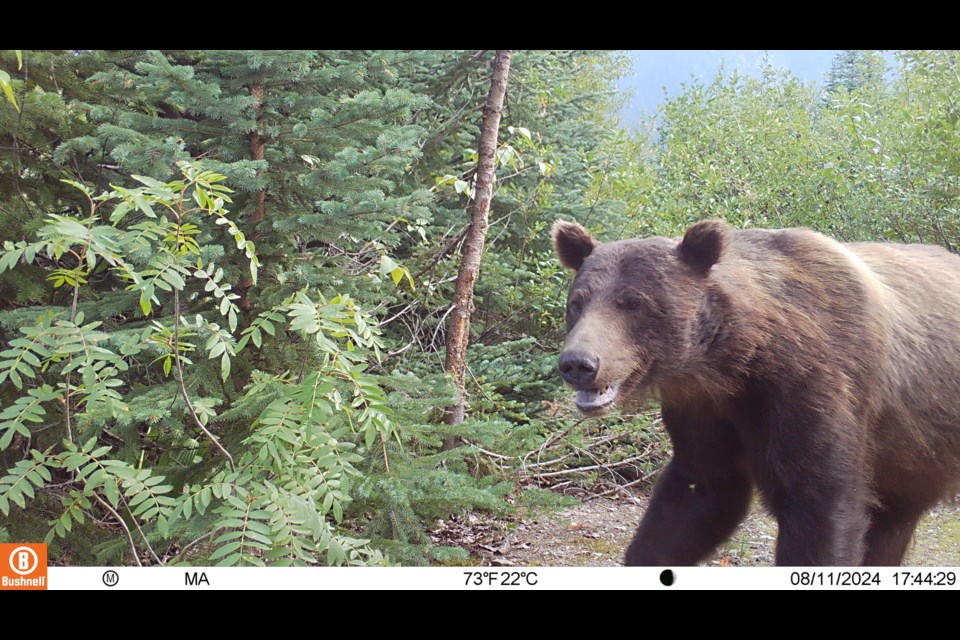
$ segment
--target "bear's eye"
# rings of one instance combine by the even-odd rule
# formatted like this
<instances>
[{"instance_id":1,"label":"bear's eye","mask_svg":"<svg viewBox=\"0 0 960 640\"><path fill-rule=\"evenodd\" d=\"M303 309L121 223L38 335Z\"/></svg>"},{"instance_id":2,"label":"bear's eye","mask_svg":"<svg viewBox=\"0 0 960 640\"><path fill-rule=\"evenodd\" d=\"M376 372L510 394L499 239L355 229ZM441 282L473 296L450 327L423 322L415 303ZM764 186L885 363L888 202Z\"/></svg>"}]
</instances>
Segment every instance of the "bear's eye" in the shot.
<instances>
[{"instance_id":1,"label":"bear's eye","mask_svg":"<svg viewBox=\"0 0 960 640\"><path fill-rule=\"evenodd\" d=\"M642 309L643 303L639 298L631 297L627 297L622 299L617 303L622 309L630 311L636 311Z\"/></svg>"},{"instance_id":2,"label":"bear's eye","mask_svg":"<svg viewBox=\"0 0 960 640\"><path fill-rule=\"evenodd\" d=\"M569 306L570 311L577 313L581 311L583 307L583 302L579 299L575 299L570 301Z\"/></svg>"}]
</instances>

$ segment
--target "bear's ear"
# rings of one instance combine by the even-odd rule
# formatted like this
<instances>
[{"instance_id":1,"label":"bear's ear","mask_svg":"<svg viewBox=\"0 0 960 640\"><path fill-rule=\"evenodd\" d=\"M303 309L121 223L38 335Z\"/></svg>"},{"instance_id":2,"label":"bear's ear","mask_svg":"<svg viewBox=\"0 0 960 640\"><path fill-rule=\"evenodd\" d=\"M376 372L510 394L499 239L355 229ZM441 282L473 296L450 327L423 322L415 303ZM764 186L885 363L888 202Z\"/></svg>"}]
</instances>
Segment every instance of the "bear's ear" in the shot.
<instances>
[{"instance_id":1,"label":"bear's ear","mask_svg":"<svg viewBox=\"0 0 960 640\"><path fill-rule=\"evenodd\" d=\"M719 261L727 244L728 226L723 220L705 220L692 225L686 232L677 249L678 257L700 274L706 274L712 266Z\"/></svg>"},{"instance_id":2,"label":"bear's ear","mask_svg":"<svg viewBox=\"0 0 960 640\"><path fill-rule=\"evenodd\" d=\"M558 220L553 225L552 232L554 247L561 264L566 267L575 271L580 269L584 261L598 245L586 229L576 222L570 222Z\"/></svg>"}]
</instances>

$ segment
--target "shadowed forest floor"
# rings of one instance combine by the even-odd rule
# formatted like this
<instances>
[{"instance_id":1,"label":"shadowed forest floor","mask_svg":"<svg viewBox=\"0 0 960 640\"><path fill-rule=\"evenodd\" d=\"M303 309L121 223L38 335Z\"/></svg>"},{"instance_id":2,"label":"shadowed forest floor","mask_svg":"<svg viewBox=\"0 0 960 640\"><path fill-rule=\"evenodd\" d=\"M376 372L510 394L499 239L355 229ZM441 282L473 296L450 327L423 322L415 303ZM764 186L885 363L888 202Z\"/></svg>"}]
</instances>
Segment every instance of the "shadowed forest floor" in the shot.
<instances>
[{"instance_id":1,"label":"shadowed forest floor","mask_svg":"<svg viewBox=\"0 0 960 640\"><path fill-rule=\"evenodd\" d=\"M435 540L463 545L481 564L499 566L618 566L647 505L647 498L642 496L615 499L597 499L568 508L558 513L514 522L503 522L490 517L472 515L462 521L446 522L435 532ZM960 503L954 501L942 504L926 515L919 525L905 564L912 566L960 566ZM748 517L728 542L709 560L702 564L708 566L773 566L775 552L776 522L755 503Z\"/></svg>"}]
</instances>

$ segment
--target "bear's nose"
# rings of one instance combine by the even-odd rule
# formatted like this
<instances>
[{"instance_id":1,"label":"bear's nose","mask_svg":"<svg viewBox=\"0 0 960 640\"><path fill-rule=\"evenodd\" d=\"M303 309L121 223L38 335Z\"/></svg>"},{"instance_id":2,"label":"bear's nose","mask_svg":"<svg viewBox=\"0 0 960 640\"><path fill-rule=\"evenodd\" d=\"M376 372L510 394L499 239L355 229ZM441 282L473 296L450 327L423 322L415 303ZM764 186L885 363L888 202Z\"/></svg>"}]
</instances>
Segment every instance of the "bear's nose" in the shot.
<instances>
[{"instance_id":1,"label":"bear's nose","mask_svg":"<svg viewBox=\"0 0 960 640\"><path fill-rule=\"evenodd\" d=\"M559 368L562 378L568 383L576 387L581 387L590 383L595 379L599 368L599 359L581 351L565 351L560 355L559 362Z\"/></svg>"}]
</instances>

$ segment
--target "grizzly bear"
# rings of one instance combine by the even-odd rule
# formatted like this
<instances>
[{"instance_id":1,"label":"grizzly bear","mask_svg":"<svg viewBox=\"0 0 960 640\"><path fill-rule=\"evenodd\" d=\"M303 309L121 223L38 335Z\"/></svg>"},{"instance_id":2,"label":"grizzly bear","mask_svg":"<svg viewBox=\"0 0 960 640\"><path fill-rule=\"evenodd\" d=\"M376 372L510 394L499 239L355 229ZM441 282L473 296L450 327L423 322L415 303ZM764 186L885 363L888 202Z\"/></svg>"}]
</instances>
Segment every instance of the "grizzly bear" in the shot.
<instances>
[{"instance_id":1,"label":"grizzly bear","mask_svg":"<svg viewBox=\"0 0 960 640\"><path fill-rule=\"evenodd\" d=\"M754 487L778 522L777 565L900 565L920 515L957 488L960 477L960 258L936 246L861 243L845 245L807 229L735 230L722 221L708 220L692 225L680 240L658 237L599 243L579 224L559 221L552 232L560 263L577 272L569 290L566 320L569 333L558 362L562 378L576 390L576 405L585 414L600 414L617 403L629 405L656 391L675 453L658 480L647 511L624 558L627 565L681 565L697 563L728 538L747 513Z\"/></svg>"}]
</instances>

